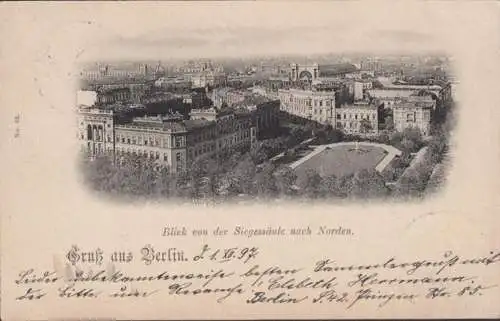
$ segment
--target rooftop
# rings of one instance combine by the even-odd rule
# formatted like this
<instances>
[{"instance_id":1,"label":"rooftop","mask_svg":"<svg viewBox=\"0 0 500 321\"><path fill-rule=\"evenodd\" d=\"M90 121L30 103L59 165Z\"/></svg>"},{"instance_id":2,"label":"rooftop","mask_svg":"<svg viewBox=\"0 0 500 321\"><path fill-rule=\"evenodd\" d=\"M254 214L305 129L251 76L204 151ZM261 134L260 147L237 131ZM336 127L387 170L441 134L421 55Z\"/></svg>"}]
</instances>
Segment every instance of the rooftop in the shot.
<instances>
[{"instance_id":1,"label":"rooftop","mask_svg":"<svg viewBox=\"0 0 500 321\"><path fill-rule=\"evenodd\" d=\"M366 101L356 101L352 104L346 104L341 106L340 109L353 109L357 108L357 109L361 108L366 109L377 109L377 105Z\"/></svg>"},{"instance_id":2,"label":"rooftop","mask_svg":"<svg viewBox=\"0 0 500 321\"><path fill-rule=\"evenodd\" d=\"M206 127L212 125L216 122L203 119L191 119L189 120L185 120L184 119L183 124L187 130L191 130L193 129Z\"/></svg>"},{"instance_id":3,"label":"rooftop","mask_svg":"<svg viewBox=\"0 0 500 321\"><path fill-rule=\"evenodd\" d=\"M319 75L322 76L330 76L353 72L358 71L358 68L352 64L348 63L338 63L340 64L320 65L319 66Z\"/></svg>"},{"instance_id":4,"label":"rooftop","mask_svg":"<svg viewBox=\"0 0 500 321\"><path fill-rule=\"evenodd\" d=\"M184 132L199 128L206 127L215 124L215 122L203 119L182 120L182 115L178 114L179 115L162 115L136 118L135 117L131 123L121 124L116 127L131 129L135 128L138 129L154 129L162 131L177 132Z\"/></svg>"},{"instance_id":5,"label":"rooftop","mask_svg":"<svg viewBox=\"0 0 500 321\"><path fill-rule=\"evenodd\" d=\"M401 100L401 101L394 103L396 104L392 107L395 109L400 108L433 108L434 106L434 104L429 102L418 102L406 100Z\"/></svg>"},{"instance_id":6,"label":"rooftop","mask_svg":"<svg viewBox=\"0 0 500 321\"><path fill-rule=\"evenodd\" d=\"M242 107L255 106L263 104L272 101L272 100L264 96L257 94L248 94L250 95L246 96L244 100L238 103L234 104L235 107Z\"/></svg>"}]
</instances>

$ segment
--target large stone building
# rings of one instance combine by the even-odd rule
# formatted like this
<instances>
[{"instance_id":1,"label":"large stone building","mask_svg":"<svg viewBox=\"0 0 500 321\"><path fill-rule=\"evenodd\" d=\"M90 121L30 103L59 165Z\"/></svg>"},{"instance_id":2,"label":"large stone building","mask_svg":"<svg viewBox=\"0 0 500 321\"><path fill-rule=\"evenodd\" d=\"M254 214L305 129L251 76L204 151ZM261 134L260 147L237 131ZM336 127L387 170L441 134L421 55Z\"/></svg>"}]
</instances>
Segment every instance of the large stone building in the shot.
<instances>
[{"instance_id":1,"label":"large stone building","mask_svg":"<svg viewBox=\"0 0 500 321\"><path fill-rule=\"evenodd\" d=\"M434 106L433 102L403 100L393 106L393 114L394 126L396 130L401 132L408 128L418 128L423 136L429 136L431 127L431 117Z\"/></svg>"},{"instance_id":2,"label":"large stone building","mask_svg":"<svg viewBox=\"0 0 500 321\"><path fill-rule=\"evenodd\" d=\"M335 128L339 129L349 134L374 135L378 133L378 122L381 105L378 103L371 103L364 101L360 101L350 105L345 105L340 108L335 108Z\"/></svg>"},{"instance_id":3,"label":"large stone building","mask_svg":"<svg viewBox=\"0 0 500 321\"><path fill-rule=\"evenodd\" d=\"M224 87L222 88L218 88L213 90L211 94L211 98L214 106L218 108L222 108L224 106L231 106L244 100L246 96L250 95L250 93L245 91L238 90L228 87Z\"/></svg>"},{"instance_id":4,"label":"large stone building","mask_svg":"<svg viewBox=\"0 0 500 321\"><path fill-rule=\"evenodd\" d=\"M203 60L195 61L191 60L186 62L182 65L175 68L174 71L176 73L186 74L206 72L207 71L219 72L220 73L224 72L223 66L215 63L209 60Z\"/></svg>"},{"instance_id":5,"label":"large stone building","mask_svg":"<svg viewBox=\"0 0 500 321\"><path fill-rule=\"evenodd\" d=\"M190 77L180 76L171 76L167 77L161 77L157 79L154 83L154 86L162 89L171 91L186 90L190 90L193 86Z\"/></svg>"},{"instance_id":6,"label":"large stone building","mask_svg":"<svg viewBox=\"0 0 500 321\"><path fill-rule=\"evenodd\" d=\"M295 82L301 80L306 80L311 81L316 80L319 76L319 66L317 63L311 64L298 64L294 63L290 65L291 72L290 70L290 77L291 81Z\"/></svg>"},{"instance_id":7,"label":"large stone building","mask_svg":"<svg viewBox=\"0 0 500 321\"><path fill-rule=\"evenodd\" d=\"M397 103L402 100L408 99L412 96L430 96L435 102L435 108L439 108L451 100L452 97L451 92L451 84L442 82L438 84L430 85L409 85L387 84L383 84L383 88L372 89L368 90L368 94L370 97L378 99L384 102L386 108L392 108Z\"/></svg>"},{"instance_id":8,"label":"large stone building","mask_svg":"<svg viewBox=\"0 0 500 321\"><path fill-rule=\"evenodd\" d=\"M364 100L366 91L372 89L373 87L372 81L368 80L362 80L358 79L351 82L350 81L350 86L352 83L353 90L354 100Z\"/></svg>"},{"instance_id":9,"label":"large stone building","mask_svg":"<svg viewBox=\"0 0 500 321\"><path fill-rule=\"evenodd\" d=\"M286 90L279 90L278 95L281 105L280 109L285 112L295 116L315 121L324 124L334 124L333 120L334 114L336 95L334 91L319 91L296 89L290 89Z\"/></svg>"},{"instance_id":10,"label":"large stone building","mask_svg":"<svg viewBox=\"0 0 500 321\"><path fill-rule=\"evenodd\" d=\"M97 64L93 66L88 66L80 72L80 79L92 82L111 81L115 82L117 80L122 79L129 80L133 78L137 78L144 79L155 75L149 66L145 64L136 65L128 66L113 66L106 64Z\"/></svg>"},{"instance_id":11,"label":"large stone building","mask_svg":"<svg viewBox=\"0 0 500 321\"><path fill-rule=\"evenodd\" d=\"M256 127L257 133L259 139L265 136L276 134L277 130L279 130L279 122L280 100L271 100L266 97L259 95L249 95L242 101L233 105L232 107L239 112L243 112L250 113L253 119L253 123Z\"/></svg>"},{"instance_id":12,"label":"large stone building","mask_svg":"<svg viewBox=\"0 0 500 321\"><path fill-rule=\"evenodd\" d=\"M298 64L294 63L290 65L290 79L292 82L305 81L305 80L311 82L323 78L327 77L344 78L356 78L360 77L359 70L353 65L349 63L341 63L325 65L319 65L318 63L308 64Z\"/></svg>"},{"instance_id":13,"label":"large stone building","mask_svg":"<svg viewBox=\"0 0 500 321\"><path fill-rule=\"evenodd\" d=\"M137 117L127 120L120 118L118 113L110 109L80 106L79 111L79 125L78 135L80 139L82 151L86 152L92 158L101 154L112 155L115 161L119 161L121 155L135 155L151 159L160 165L168 167L171 172L180 172L186 170L191 163L197 159L204 157L209 157L226 152L233 148L250 148L257 140L257 131L251 113L236 113L230 110L222 111L214 109L191 110L190 120L183 120L181 116L152 116Z\"/></svg>"},{"instance_id":14,"label":"large stone building","mask_svg":"<svg viewBox=\"0 0 500 321\"><path fill-rule=\"evenodd\" d=\"M224 86L227 82L227 77L225 73L216 72L210 71L206 71L194 74L189 76L191 80L193 88L213 87Z\"/></svg>"}]
</instances>

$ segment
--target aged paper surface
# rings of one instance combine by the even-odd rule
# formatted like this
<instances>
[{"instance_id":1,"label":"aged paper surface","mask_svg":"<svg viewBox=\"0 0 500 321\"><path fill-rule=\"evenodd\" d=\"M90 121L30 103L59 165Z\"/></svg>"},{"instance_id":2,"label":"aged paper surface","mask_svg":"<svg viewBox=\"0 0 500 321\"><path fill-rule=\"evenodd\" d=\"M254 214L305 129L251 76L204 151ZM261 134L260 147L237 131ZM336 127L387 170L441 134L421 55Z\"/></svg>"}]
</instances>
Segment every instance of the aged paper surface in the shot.
<instances>
[{"instance_id":1,"label":"aged paper surface","mask_svg":"<svg viewBox=\"0 0 500 321\"><path fill-rule=\"evenodd\" d=\"M0 53L0 78L2 171L1 244L1 317L6 320L32 320L93 318L138 319L271 319L500 317L499 128L498 124L499 24L498 4L491 2L383 2L361 1L356 2L130 3L5 3L0 6L2 46ZM417 202L400 198L374 201L320 198L306 201L291 197L278 201L258 197L248 201L207 204L179 203L163 198L147 199L117 198L88 189L79 164L80 142L76 101L82 63L142 60L155 61L283 56L301 56L310 63L316 55L361 53L369 56L442 54L451 58L454 78L460 83L453 98L456 103L456 125L451 131L448 156L450 164L445 185L440 191ZM346 153L368 154L369 144L351 142ZM307 83L315 72L301 73Z\"/></svg>"}]
</instances>

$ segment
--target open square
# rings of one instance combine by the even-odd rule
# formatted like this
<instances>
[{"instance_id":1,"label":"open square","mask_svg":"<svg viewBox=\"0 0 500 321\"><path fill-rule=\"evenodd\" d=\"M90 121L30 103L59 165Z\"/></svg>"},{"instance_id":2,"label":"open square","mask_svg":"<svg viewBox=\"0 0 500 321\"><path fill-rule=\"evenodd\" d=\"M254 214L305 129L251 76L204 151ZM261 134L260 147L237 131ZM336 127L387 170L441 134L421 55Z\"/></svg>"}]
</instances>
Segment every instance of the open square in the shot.
<instances>
[{"instance_id":1,"label":"open square","mask_svg":"<svg viewBox=\"0 0 500 321\"><path fill-rule=\"evenodd\" d=\"M383 148L375 146L360 145L357 150L356 143L343 145L331 146L326 148L299 165L295 169L297 176L300 178L305 176L308 169L312 169L318 172L323 177L334 175L339 177L351 174L364 169L374 169L382 160L388 154Z\"/></svg>"}]
</instances>

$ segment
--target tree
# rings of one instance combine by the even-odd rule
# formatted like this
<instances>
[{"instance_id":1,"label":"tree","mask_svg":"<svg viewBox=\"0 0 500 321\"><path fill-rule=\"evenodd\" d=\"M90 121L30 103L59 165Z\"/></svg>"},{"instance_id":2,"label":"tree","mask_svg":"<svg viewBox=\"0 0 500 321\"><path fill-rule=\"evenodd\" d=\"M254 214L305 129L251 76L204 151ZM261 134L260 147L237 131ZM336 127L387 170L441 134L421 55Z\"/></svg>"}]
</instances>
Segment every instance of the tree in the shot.
<instances>
[{"instance_id":1,"label":"tree","mask_svg":"<svg viewBox=\"0 0 500 321\"><path fill-rule=\"evenodd\" d=\"M256 191L258 196L264 198L271 198L275 197L278 191L278 187L277 186L275 177L273 176L275 169L275 165L267 161L262 167L260 171L256 175L255 179L256 185Z\"/></svg>"},{"instance_id":2,"label":"tree","mask_svg":"<svg viewBox=\"0 0 500 321\"><path fill-rule=\"evenodd\" d=\"M364 134L366 134L370 132L373 128L369 120L365 119L362 119L360 123L360 132Z\"/></svg>"},{"instance_id":3,"label":"tree","mask_svg":"<svg viewBox=\"0 0 500 321\"><path fill-rule=\"evenodd\" d=\"M321 186L322 188L322 193L324 196L329 198L334 197L336 198L341 196L341 194L339 190L339 182L338 178L334 175L331 175L324 178L323 178Z\"/></svg>"},{"instance_id":4,"label":"tree","mask_svg":"<svg viewBox=\"0 0 500 321\"><path fill-rule=\"evenodd\" d=\"M391 136L390 140L390 144L402 150L409 153L418 151L422 147L423 143L422 135L421 134L420 129L413 127L408 127L410 128L405 128L403 132L394 132Z\"/></svg>"},{"instance_id":5,"label":"tree","mask_svg":"<svg viewBox=\"0 0 500 321\"><path fill-rule=\"evenodd\" d=\"M275 176L276 180L276 184L278 192L281 196L289 196L294 194L294 189L297 176L291 168L287 166L283 166L276 171Z\"/></svg>"},{"instance_id":6,"label":"tree","mask_svg":"<svg viewBox=\"0 0 500 321\"><path fill-rule=\"evenodd\" d=\"M428 152L427 156L430 161L434 164L440 163L442 160L445 152L447 148L447 137L442 133L437 133L430 141L428 145Z\"/></svg>"},{"instance_id":7,"label":"tree","mask_svg":"<svg viewBox=\"0 0 500 321\"><path fill-rule=\"evenodd\" d=\"M255 186L254 181L256 173L256 167L250 156L251 155L247 155L235 166L234 170L229 173L229 179L232 183L231 184L233 191L238 194L255 195Z\"/></svg>"},{"instance_id":8,"label":"tree","mask_svg":"<svg viewBox=\"0 0 500 321\"><path fill-rule=\"evenodd\" d=\"M353 176L352 185L351 196L358 198L377 198L386 196L388 194L388 190L385 185L385 182L383 178L375 169L369 170L364 169L358 172Z\"/></svg>"},{"instance_id":9,"label":"tree","mask_svg":"<svg viewBox=\"0 0 500 321\"><path fill-rule=\"evenodd\" d=\"M390 131L394 130L394 121L392 116L386 116L384 120L384 126L385 130Z\"/></svg>"},{"instance_id":10,"label":"tree","mask_svg":"<svg viewBox=\"0 0 500 321\"><path fill-rule=\"evenodd\" d=\"M412 141L415 145L418 151L422 144L422 135L420 129L416 127L409 127L404 129L402 133L403 137L407 139Z\"/></svg>"},{"instance_id":11,"label":"tree","mask_svg":"<svg viewBox=\"0 0 500 321\"><path fill-rule=\"evenodd\" d=\"M351 193L353 186L353 174L349 174L341 177L337 180L337 190L340 196L344 198L349 196Z\"/></svg>"},{"instance_id":12,"label":"tree","mask_svg":"<svg viewBox=\"0 0 500 321\"><path fill-rule=\"evenodd\" d=\"M259 164L265 161L270 158L271 154L270 151L268 156L268 154L264 148L262 143L261 143L256 147L252 148L250 151L250 155L252 159L252 160L255 164Z\"/></svg>"},{"instance_id":13,"label":"tree","mask_svg":"<svg viewBox=\"0 0 500 321\"><path fill-rule=\"evenodd\" d=\"M403 134L400 132L394 132L390 137L390 144L397 147L399 146L403 138Z\"/></svg>"},{"instance_id":14,"label":"tree","mask_svg":"<svg viewBox=\"0 0 500 321\"><path fill-rule=\"evenodd\" d=\"M403 139L399 145L399 146L403 151L407 152L411 152L415 151L417 146L414 141L411 140L407 138L403 138Z\"/></svg>"},{"instance_id":15,"label":"tree","mask_svg":"<svg viewBox=\"0 0 500 321\"><path fill-rule=\"evenodd\" d=\"M306 174L305 183L303 188L305 196L310 199L314 199L323 197L322 181L322 177L313 169L307 169Z\"/></svg>"},{"instance_id":16,"label":"tree","mask_svg":"<svg viewBox=\"0 0 500 321\"><path fill-rule=\"evenodd\" d=\"M334 143L342 141L344 137L344 135L342 131L338 129L334 129L327 133L328 135L328 140L330 143Z\"/></svg>"},{"instance_id":17,"label":"tree","mask_svg":"<svg viewBox=\"0 0 500 321\"><path fill-rule=\"evenodd\" d=\"M412 169L408 169L404 174L399 180L394 191L394 196L398 198L414 198L419 197L423 194L420 192L424 189L422 187L423 183L418 174Z\"/></svg>"}]
</instances>

